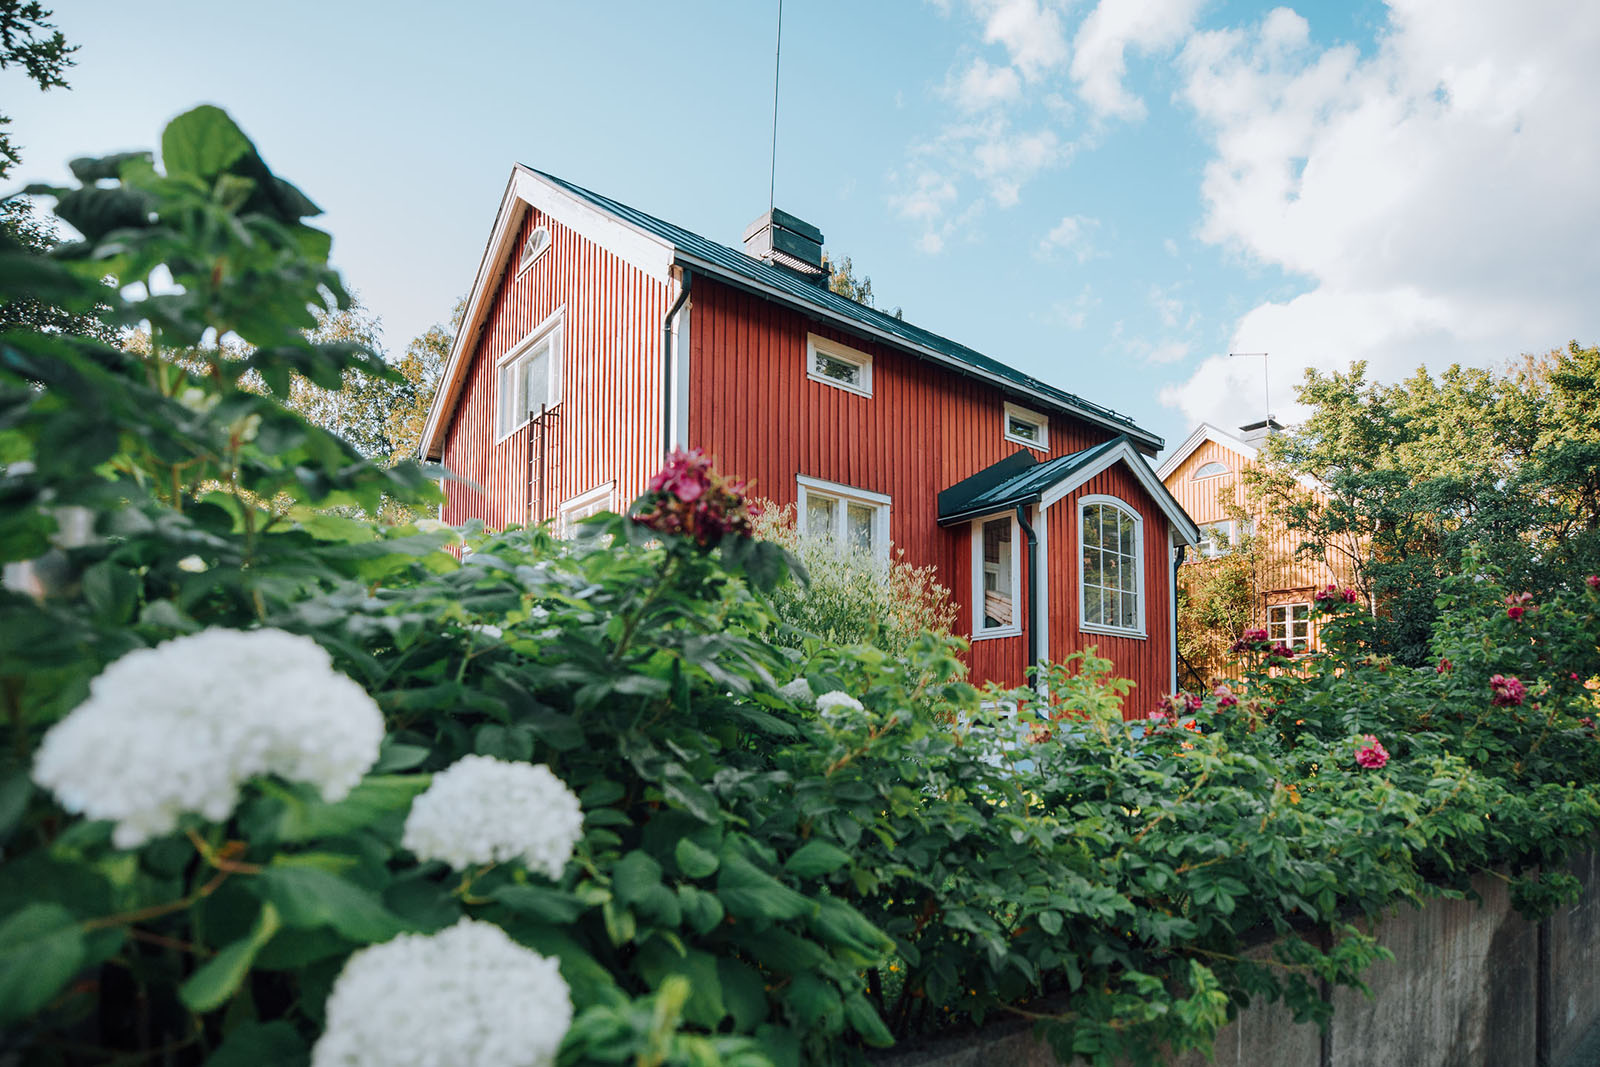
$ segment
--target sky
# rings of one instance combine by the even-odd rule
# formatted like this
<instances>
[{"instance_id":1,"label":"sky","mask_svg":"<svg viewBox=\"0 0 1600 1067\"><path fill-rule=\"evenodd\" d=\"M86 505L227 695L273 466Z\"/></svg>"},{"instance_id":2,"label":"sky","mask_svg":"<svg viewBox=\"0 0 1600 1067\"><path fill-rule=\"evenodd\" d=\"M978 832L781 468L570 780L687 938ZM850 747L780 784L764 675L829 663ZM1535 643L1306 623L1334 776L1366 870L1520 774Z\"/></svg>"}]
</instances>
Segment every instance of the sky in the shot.
<instances>
[{"instance_id":1,"label":"sky","mask_svg":"<svg viewBox=\"0 0 1600 1067\"><path fill-rule=\"evenodd\" d=\"M1600 334L1600 4L1552 0L1334 0L1279 7L1233 0L794 0L784 3L776 173L771 172L775 0L387 3L56 2L54 20L78 50L68 89L39 93L15 71L0 72L0 93L23 157L20 181L65 180L67 159L155 145L165 121L200 102L226 107L272 167L323 206L336 266L382 324L391 351L448 314L473 277L513 163L523 161L735 247L775 184L776 204L821 228L828 249L871 277L878 304L1058 386L1125 413L1175 446L1203 419L1229 429L1272 412L1292 421L1304 368L1341 369L1360 359L1380 382L1456 362L1487 367Z\"/></svg>"}]
</instances>

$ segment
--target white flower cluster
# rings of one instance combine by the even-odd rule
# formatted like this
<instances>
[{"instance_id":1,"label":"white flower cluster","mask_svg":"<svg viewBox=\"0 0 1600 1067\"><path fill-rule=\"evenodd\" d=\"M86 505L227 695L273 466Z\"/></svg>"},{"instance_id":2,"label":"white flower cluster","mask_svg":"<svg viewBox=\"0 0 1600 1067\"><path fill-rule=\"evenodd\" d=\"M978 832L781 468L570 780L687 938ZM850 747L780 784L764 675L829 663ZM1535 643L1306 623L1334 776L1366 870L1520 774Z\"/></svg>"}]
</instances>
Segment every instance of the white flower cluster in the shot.
<instances>
[{"instance_id":1,"label":"white flower cluster","mask_svg":"<svg viewBox=\"0 0 1600 1067\"><path fill-rule=\"evenodd\" d=\"M555 962L515 943L496 925L464 919L433 936L403 934L388 942L356 951L345 965L326 1004L326 1030L313 1049L313 1067L550 1067L572 1020L571 996Z\"/></svg>"},{"instance_id":2,"label":"white flower cluster","mask_svg":"<svg viewBox=\"0 0 1600 1067\"><path fill-rule=\"evenodd\" d=\"M783 686L778 693L793 703L798 703L811 700L814 696L807 679L803 676L799 676Z\"/></svg>"},{"instance_id":3,"label":"white flower cluster","mask_svg":"<svg viewBox=\"0 0 1600 1067\"><path fill-rule=\"evenodd\" d=\"M836 690L821 695L816 698L816 706L820 714L827 718L838 717L841 709L846 709L857 712L863 711L864 707L860 701L841 691Z\"/></svg>"},{"instance_id":4,"label":"white flower cluster","mask_svg":"<svg viewBox=\"0 0 1600 1067\"><path fill-rule=\"evenodd\" d=\"M546 766L506 761L482 755L468 755L434 776L430 786L412 802L401 843L421 860L438 859L461 871L475 865L520 860L531 870L559 880L582 832L582 810L578 798Z\"/></svg>"},{"instance_id":5,"label":"white flower cluster","mask_svg":"<svg viewBox=\"0 0 1600 1067\"><path fill-rule=\"evenodd\" d=\"M382 713L360 685L334 669L329 655L311 639L277 630L240 631L213 629L124 655L91 682L89 698L47 732L34 762L33 780L52 791L68 811L117 822L112 841L126 849L173 830L181 814L196 813L216 822L228 817L237 803L242 782L267 773L315 786L326 801L342 800L376 761L384 732Z\"/></svg>"}]
</instances>

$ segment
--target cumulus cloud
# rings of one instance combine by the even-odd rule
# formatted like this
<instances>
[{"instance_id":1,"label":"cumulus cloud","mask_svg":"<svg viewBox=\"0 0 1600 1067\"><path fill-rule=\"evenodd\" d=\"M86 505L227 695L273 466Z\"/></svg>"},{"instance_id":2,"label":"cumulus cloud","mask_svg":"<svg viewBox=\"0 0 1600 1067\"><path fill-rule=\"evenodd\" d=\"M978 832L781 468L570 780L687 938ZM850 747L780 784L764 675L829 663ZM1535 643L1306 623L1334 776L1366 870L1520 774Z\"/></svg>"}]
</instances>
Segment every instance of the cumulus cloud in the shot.
<instances>
[{"instance_id":1,"label":"cumulus cloud","mask_svg":"<svg viewBox=\"0 0 1600 1067\"><path fill-rule=\"evenodd\" d=\"M1004 114L992 114L948 126L932 139L914 148L914 167L890 179L900 189L890 196L891 207L902 217L919 225L922 231L917 246L926 252L937 252L958 229L977 218L989 203L1004 209L1018 203L1022 186L1044 169L1063 158L1069 149L1051 129L1017 129Z\"/></svg>"},{"instance_id":2,"label":"cumulus cloud","mask_svg":"<svg viewBox=\"0 0 1600 1067\"><path fill-rule=\"evenodd\" d=\"M1127 54L1131 49L1147 54L1170 50L1184 40L1192 27L1202 0L1101 0L1080 25L1072 43L1071 75L1082 98L1097 114L1131 120L1142 118L1146 113L1145 104L1125 87Z\"/></svg>"},{"instance_id":3,"label":"cumulus cloud","mask_svg":"<svg viewBox=\"0 0 1600 1067\"><path fill-rule=\"evenodd\" d=\"M1069 47L1058 4L1045 0L973 0L972 6L984 23L983 38L986 43L1001 45L1005 48L1013 65L1029 80L1035 80L1066 61L1069 54Z\"/></svg>"},{"instance_id":4,"label":"cumulus cloud","mask_svg":"<svg viewBox=\"0 0 1600 1067\"><path fill-rule=\"evenodd\" d=\"M1015 70L1008 66L992 66L980 57L975 59L959 76L953 77L946 90L947 95L964 111L976 112L1014 101L1021 93L1021 79Z\"/></svg>"},{"instance_id":5,"label":"cumulus cloud","mask_svg":"<svg viewBox=\"0 0 1600 1067\"><path fill-rule=\"evenodd\" d=\"M1099 225L1099 220L1090 217L1071 215L1063 217L1040 241L1039 252L1041 256L1047 257L1063 252L1075 256L1079 263L1087 262L1096 252L1088 234Z\"/></svg>"},{"instance_id":6,"label":"cumulus cloud","mask_svg":"<svg viewBox=\"0 0 1600 1067\"><path fill-rule=\"evenodd\" d=\"M1257 306L1238 319L1231 348L1272 353L1273 407L1292 418L1291 392L1304 367L1334 368L1365 358L1378 378L1396 378L1423 362L1459 361L1483 365L1600 333L1592 280L1600 270L1600 219L1593 176L1600 168L1600 121L1592 56L1600 49L1600 7L1545 0L1509 6L1486 0L1391 0L1389 22L1370 57L1350 47L1317 48L1305 18L1281 7L1250 28L1196 33L1181 54L1182 98L1195 111L1214 148L1201 188L1205 214L1198 236L1249 263L1274 267L1305 281L1305 293ZM1194 419L1231 420L1241 391L1259 389L1260 366L1213 358L1162 397Z\"/></svg>"}]
</instances>

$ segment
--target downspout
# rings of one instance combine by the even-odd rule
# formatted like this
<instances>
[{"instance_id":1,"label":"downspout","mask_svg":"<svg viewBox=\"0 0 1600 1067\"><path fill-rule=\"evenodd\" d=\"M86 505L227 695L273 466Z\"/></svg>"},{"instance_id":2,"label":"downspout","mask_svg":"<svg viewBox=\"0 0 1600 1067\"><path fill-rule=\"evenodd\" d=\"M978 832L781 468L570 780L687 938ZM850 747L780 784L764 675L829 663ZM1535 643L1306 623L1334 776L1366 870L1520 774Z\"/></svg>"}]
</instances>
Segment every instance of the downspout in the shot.
<instances>
[{"instance_id":1,"label":"downspout","mask_svg":"<svg viewBox=\"0 0 1600 1067\"><path fill-rule=\"evenodd\" d=\"M1178 677L1177 672L1178 650L1177 593L1178 573L1185 560L1187 544L1181 543L1177 546L1172 571L1169 604L1171 639L1171 692L1176 693L1178 689Z\"/></svg>"},{"instance_id":2,"label":"downspout","mask_svg":"<svg viewBox=\"0 0 1600 1067\"><path fill-rule=\"evenodd\" d=\"M1025 504L1019 503L1016 507L1016 519L1027 540L1028 565L1027 600L1027 668L1030 684L1037 684L1038 667L1040 662L1037 644L1038 623L1037 614L1038 565L1037 534L1027 521Z\"/></svg>"},{"instance_id":3,"label":"downspout","mask_svg":"<svg viewBox=\"0 0 1600 1067\"><path fill-rule=\"evenodd\" d=\"M662 395L663 413L663 466L671 453L673 445L673 382L675 362L673 348L673 321L689 297L693 279L692 271L684 266L681 270L682 281L679 295L666 313L663 330L663 391Z\"/></svg>"}]
</instances>

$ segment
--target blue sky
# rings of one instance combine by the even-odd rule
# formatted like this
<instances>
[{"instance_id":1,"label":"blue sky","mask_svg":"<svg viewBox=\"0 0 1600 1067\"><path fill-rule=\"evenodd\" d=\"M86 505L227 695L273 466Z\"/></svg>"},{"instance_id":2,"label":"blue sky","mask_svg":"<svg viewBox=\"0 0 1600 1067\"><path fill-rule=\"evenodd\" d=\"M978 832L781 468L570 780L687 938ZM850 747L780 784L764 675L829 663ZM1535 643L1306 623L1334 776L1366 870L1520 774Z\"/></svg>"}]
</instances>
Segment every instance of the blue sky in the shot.
<instances>
[{"instance_id":1,"label":"blue sky","mask_svg":"<svg viewBox=\"0 0 1600 1067\"><path fill-rule=\"evenodd\" d=\"M815 224L872 279L880 304L1047 380L1126 413L1176 444L1201 417L1227 427L1262 415L1261 360L1227 360L1228 351L1271 351L1273 409L1289 417L1300 370L1366 359L1379 379L1456 361L1482 365L1600 335L1600 181L1599 5L1481 0L1268 4L1195 0L786 1L776 203ZM732 245L767 202L775 0L480 4L146 3L58 2L55 21L80 49L70 91L34 92L12 71L0 76L27 180L63 177L67 158L155 144L165 119L201 101L227 107L275 167L324 206L338 266L382 321L392 349L445 316L470 281L513 161L543 168Z\"/></svg>"}]
</instances>

